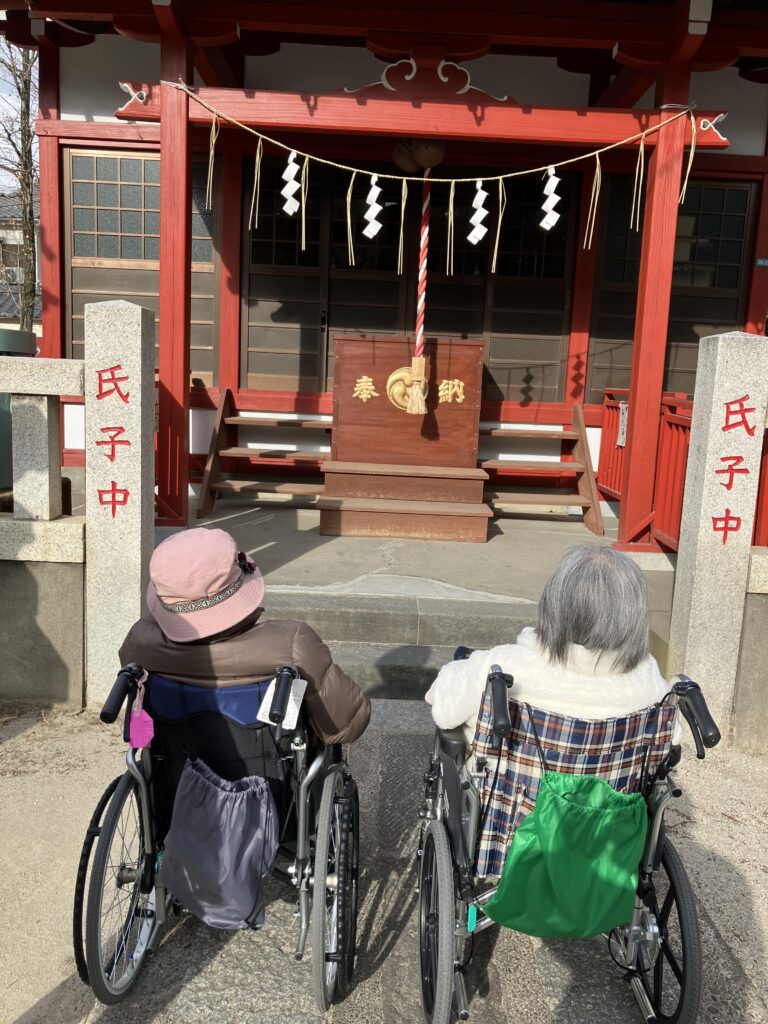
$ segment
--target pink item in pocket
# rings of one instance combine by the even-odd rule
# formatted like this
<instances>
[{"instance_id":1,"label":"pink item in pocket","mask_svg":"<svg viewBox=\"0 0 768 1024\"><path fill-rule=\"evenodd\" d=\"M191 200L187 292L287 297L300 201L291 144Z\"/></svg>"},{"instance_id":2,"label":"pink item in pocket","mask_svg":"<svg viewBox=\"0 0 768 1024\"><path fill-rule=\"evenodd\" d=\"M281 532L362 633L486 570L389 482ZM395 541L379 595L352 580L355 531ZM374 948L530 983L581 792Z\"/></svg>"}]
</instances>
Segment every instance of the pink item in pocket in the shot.
<instances>
[{"instance_id":1,"label":"pink item in pocket","mask_svg":"<svg viewBox=\"0 0 768 1024\"><path fill-rule=\"evenodd\" d=\"M132 707L130 716L129 739L132 748L146 747L151 741L154 735L154 727L153 720L143 709L143 704L145 689L144 683L149 676L146 671L137 683L137 694Z\"/></svg>"},{"instance_id":2,"label":"pink item in pocket","mask_svg":"<svg viewBox=\"0 0 768 1024\"><path fill-rule=\"evenodd\" d=\"M137 715L132 710L130 722L130 745L134 748L144 747L148 746L154 735L154 723L150 716L142 709Z\"/></svg>"}]
</instances>

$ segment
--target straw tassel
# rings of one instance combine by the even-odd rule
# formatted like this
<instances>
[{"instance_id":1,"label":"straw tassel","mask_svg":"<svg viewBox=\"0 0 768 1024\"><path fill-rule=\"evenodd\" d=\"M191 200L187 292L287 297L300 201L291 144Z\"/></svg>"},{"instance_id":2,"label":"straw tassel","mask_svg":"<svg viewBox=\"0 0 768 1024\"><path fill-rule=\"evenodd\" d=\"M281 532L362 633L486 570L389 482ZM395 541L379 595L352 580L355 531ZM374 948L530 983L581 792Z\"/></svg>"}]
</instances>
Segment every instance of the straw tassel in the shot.
<instances>
[{"instance_id":1,"label":"straw tassel","mask_svg":"<svg viewBox=\"0 0 768 1024\"><path fill-rule=\"evenodd\" d=\"M348 253L348 258L349 266L355 267L354 241L351 214L351 205L356 172L353 171L347 193L346 200L347 233Z\"/></svg>"},{"instance_id":2,"label":"straw tassel","mask_svg":"<svg viewBox=\"0 0 768 1024\"><path fill-rule=\"evenodd\" d=\"M446 256L446 275L453 275L454 271L454 211L455 189L455 182L451 182L449 193L447 233Z\"/></svg>"},{"instance_id":3,"label":"straw tassel","mask_svg":"<svg viewBox=\"0 0 768 1024\"><path fill-rule=\"evenodd\" d=\"M691 135L691 143L688 162L679 198L679 204L684 203L691 170L696 148L696 132L697 134L696 120L693 111L690 111Z\"/></svg>"},{"instance_id":4,"label":"straw tassel","mask_svg":"<svg viewBox=\"0 0 768 1024\"><path fill-rule=\"evenodd\" d=\"M256 153L254 171L254 178L249 218L249 226L258 229L258 224L261 168L263 151L263 141L259 138Z\"/></svg>"},{"instance_id":5,"label":"straw tassel","mask_svg":"<svg viewBox=\"0 0 768 1024\"><path fill-rule=\"evenodd\" d=\"M301 182L301 250L303 253L306 249L306 213L308 182L308 157L305 158L302 166L300 184Z\"/></svg>"},{"instance_id":6,"label":"straw tassel","mask_svg":"<svg viewBox=\"0 0 768 1024\"><path fill-rule=\"evenodd\" d=\"M212 118L209 146L209 154L207 180L205 198L205 209L210 211L212 207L213 179L215 152L215 147L219 131L219 122L218 118L215 114Z\"/></svg>"},{"instance_id":7,"label":"straw tassel","mask_svg":"<svg viewBox=\"0 0 768 1024\"><path fill-rule=\"evenodd\" d=\"M639 147L634 179L632 205L630 220L630 228L639 231L640 225L640 212L644 174L645 154L645 146L644 137L641 137Z\"/></svg>"},{"instance_id":8,"label":"straw tassel","mask_svg":"<svg viewBox=\"0 0 768 1024\"><path fill-rule=\"evenodd\" d=\"M595 169L592 186L592 190L583 246L584 249L591 249L595 224L597 217L598 204L601 186L601 179L602 175L600 159L598 154L595 154Z\"/></svg>"},{"instance_id":9,"label":"straw tassel","mask_svg":"<svg viewBox=\"0 0 768 1024\"><path fill-rule=\"evenodd\" d=\"M404 222L408 191L408 185L407 180L403 178L401 184L401 199L400 222L397 272L401 276L404 269Z\"/></svg>"},{"instance_id":10,"label":"straw tassel","mask_svg":"<svg viewBox=\"0 0 768 1024\"><path fill-rule=\"evenodd\" d=\"M506 205L506 190L503 179L499 179L498 184L498 214L491 268L491 274L496 274L498 252L500 239L500 232L504 213Z\"/></svg>"}]
</instances>

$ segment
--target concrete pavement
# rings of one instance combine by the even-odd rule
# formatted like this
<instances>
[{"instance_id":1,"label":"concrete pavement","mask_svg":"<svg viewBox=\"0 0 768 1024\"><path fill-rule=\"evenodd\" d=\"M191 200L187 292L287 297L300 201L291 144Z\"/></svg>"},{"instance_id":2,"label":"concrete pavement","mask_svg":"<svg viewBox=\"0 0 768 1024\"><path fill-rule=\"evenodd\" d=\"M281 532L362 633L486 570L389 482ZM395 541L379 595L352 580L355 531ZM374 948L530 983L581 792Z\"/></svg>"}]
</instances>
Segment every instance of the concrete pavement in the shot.
<instances>
[{"instance_id":1,"label":"concrete pavement","mask_svg":"<svg viewBox=\"0 0 768 1024\"><path fill-rule=\"evenodd\" d=\"M293 891L273 882L265 929L258 933L218 933L185 916L167 936L126 1003L110 1009L97 1004L75 973L71 950L71 903L80 845L93 807L105 785L121 771L123 746L116 728L101 727L94 714L50 713L6 707L0 709L0 899L6 916L0 936L0 1024L292 1024L320 1022L311 997L310 963L294 964ZM689 749L679 778L686 792L667 817L671 831L698 893L705 952L705 993L700 1020L720 1024L768 1024L768 761L717 749L698 763ZM332 1024L420 1024L414 853L421 777L431 745L429 710L418 701L375 701L372 726L351 752L351 763L360 787L362 864L359 952L355 986L347 1000L327 1015ZM607 955L604 942L545 942L495 928L479 936L467 980L472 1020L492 1024L505 1020L528 1024L617 1024L641 1020L634 1002Z\"/></svg>"}]
</instances>

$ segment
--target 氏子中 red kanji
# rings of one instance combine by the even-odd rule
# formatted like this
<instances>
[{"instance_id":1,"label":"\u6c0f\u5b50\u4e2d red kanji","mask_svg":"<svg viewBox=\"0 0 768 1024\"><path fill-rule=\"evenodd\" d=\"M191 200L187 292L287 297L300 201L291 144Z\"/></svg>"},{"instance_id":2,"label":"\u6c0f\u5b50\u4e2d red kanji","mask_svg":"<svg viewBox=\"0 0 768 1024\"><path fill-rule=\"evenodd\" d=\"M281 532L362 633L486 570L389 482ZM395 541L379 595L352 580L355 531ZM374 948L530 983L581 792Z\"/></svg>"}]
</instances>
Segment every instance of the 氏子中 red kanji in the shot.
<instances>
[{"instance_id":1,"label":"\u6c0f\u5b50\u4e2d red kanji","mask_svg":"<svg viewBox=\"0 0 768 1024\"><path fill-rule=\"evenodd\" d=\"M741 524L741 517L731 513L730 509L726 508L724 516L720 517L712 516L713 532L721 532L723 536L722 542L725 546L729 533L734 533L739 531Z\"/></svg>"},{"instance_id":2,"label":"\u6c0f\u5b50\u4e2d red kanji","mask_svg":"<svg viewBox=\"0 0 768 1024\"><path fill-rule=\"evenodd\" d=\"M110 489L97 490L99 502L102 506L110 506L112 518L115 518L117 507L123 507L127 505L130 493L127 489L119 488L113 479Z\"/></svg>"},{"instance_id":3,"label":"\u6c0f\u5b50\u4e2d red kanji","mask_svg":"<svg viewBox=\"0 0 768 1024\"><path fill-rule=\"evenodd\" d=\"M125 392L120 388L120 384L125 382L129 379L128 375L118 376L118 371L122 371L122 366L118 364L109 368L96 371L98 378L98 392L96 396L97 400L101 400L115 394L127 405L130 392Z\"/></svg>"},{"instance_id":4,"label":"\u6c0f\u5b50\u4e2d red kanji","mask_svg":"<svg viewBox=\"0 0 768 1024\"><path fill-rule=\"evenodd\" d=\"M104 446L112 449L109 452L105 451L103 453L108 460L114 462L116 455L116 447L119 445L131 446L131 442L126 439L119 439L122 434L125 433L125 428L121 426L115 426L113 427L104 427L100 428L102 432L109 434L110 440L99 440L95 442L97 446Z\"/></svg>"},{"instance_id":5,"label":"\u6c0f\u5b50\u4e2d red kanji","mask_svg":"<svg viewBox=\"0 0 768 1024\"><path fill-rule=\"evenodd\" d=\"M727 468L715 471L716 475L727 475L728 479L720 484L728 490L732 489L734 478L737 474L741 474L748 475L750 471L747 467L742 467L744 460L742 456L735 455L720 458L721 463L731 463Z\"/></svg>"},{"instance_id":6,"label":"\u6c0f\u5b50\u4e2d red kanji","mask_svg":"<svg viewBox=\"0 0 768 1024\"><path fill-rule=\"evenodd\" d=\"M749 395L747 393L739 399L724 403L726 411L725 423L721 430L725 432L743 427L749 436L754 436L755 430L755 426L750 424L747 418L747 413L753 413L756 411L755 407L747 407L745 403L749 400Z\"/></svg>"}]
</instances>

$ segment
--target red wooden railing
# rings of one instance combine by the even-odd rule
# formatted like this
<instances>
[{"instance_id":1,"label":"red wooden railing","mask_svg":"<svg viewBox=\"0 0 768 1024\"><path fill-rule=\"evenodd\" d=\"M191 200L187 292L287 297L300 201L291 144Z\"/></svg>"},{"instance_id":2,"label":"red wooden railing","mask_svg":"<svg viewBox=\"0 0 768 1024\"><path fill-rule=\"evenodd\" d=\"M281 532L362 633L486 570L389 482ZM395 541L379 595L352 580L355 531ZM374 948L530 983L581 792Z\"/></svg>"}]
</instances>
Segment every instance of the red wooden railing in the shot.
<instances>
[{"instance_id":1,"label":"red wooden railing","mask_svg":"<svg viewBox=\"0 0 768 1024\"><path fill-rule=\"evenodd\" d=\"M662 401L662 408L654 494L654 505L655 515L652 525L652 533L655 540L674 551L678 549L688 452L690 441L692 404L686 398L665 397Z\"/></svg>"},{"instance_id":2,"label":"red wooden railing","mask_svg":"<svg viewBox=\"0 0 768 1024\"><path fill-rule=\"evenodd\" d=\"M692 403L684 394L668 393L663 396L654 492L654 517L651 529L654 539L668 549L678 550L691 426ZM598 478L598 487L608 496L620 501L625 447L616 447L619 419L619 404L629 392L625 390L604 391L603 420ZM764 438L752 544L759 546L768 546L768 430Z\"/></svg>"},{"instance_id":3,"label":"red wooden railing","mask_svg":"<svg viewBox=\"0 0 768 1024\"><path fill-rule=\"evenodd\" d=\"M620 500L625 448L615 446L618 435L620 415L620 403L628 398L629 389L616 389L614 390L604 390L603 413L600 449L597 480L600 491L616 500Z\"/></svg>"}]
</instances>

